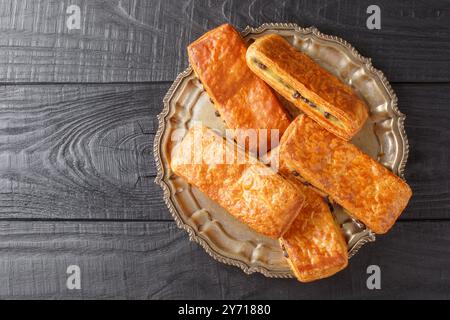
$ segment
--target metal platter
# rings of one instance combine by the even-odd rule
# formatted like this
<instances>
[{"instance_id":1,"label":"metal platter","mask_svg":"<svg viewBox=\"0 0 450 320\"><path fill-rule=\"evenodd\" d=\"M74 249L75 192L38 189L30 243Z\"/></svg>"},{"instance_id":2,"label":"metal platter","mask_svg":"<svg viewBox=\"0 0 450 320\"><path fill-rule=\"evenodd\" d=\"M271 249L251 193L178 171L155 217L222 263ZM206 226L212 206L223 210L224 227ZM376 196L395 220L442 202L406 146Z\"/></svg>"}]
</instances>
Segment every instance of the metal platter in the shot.
<instances>
[{"instance_id":1,"label":"metal platter","mask_svg":"<svg viewBox=\"0 0 450 320\"><path fill-rule=\"evenodd\" d=\"M172 148L183 138L183 134L194 122L199 121L222 132L226 129L222 120L215 115L215 110L201 84L190 67L179 75L165 96L163 110L158 117L159 127L154 143L154 152L158 174L155 181L164 189L164 200L178 226L188 232L190 240L197 242L215 259L224 263L237 266L247 273L259 272L269 277L293 277L277 241L262 236L236 220L223 209L200 192L172 173L170 167L170 156ZM264 24L257 28L247 27L241 34L248 43L268 33L276 33L284 37L299 50L305 53L330 72L352 87L359 96L365 100L370 110L370 117L362 130L351 142L402 178L408 155L408 143L404 127L405 116L397 109L397 98L384 74L372 66L370 59L362 56L349 44L340 38L323 34L313 27L303 28L293 24ZM375 241L375 235L361 223L348 216L341 207L335 206L334 214L346 237L350 256L354 255L365 243ZM291 112L296 109L283 100L286 107Z\"/></svg>"}]
</instances>

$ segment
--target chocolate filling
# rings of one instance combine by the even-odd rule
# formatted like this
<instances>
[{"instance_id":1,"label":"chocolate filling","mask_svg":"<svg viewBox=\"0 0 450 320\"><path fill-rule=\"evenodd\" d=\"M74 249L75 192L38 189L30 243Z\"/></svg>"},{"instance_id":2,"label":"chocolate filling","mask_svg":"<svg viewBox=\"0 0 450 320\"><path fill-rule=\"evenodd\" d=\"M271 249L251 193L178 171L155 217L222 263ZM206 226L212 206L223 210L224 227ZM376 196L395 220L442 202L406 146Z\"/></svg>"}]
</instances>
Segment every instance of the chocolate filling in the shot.
<instances>
[{"instance_id":1,"label":"chocolate filling","mask_svg":"<svg viewBox=\"0 0 450 320\"><path fill-rule=\"evenodd\" d=\"M285 258L289 258L289 256L287 252L283 243L282 242L281 246L283 253L283 254Z\"/></svg>"},{"instance_id":2,"label":"chocolate filling","mask_svg":"<svg viewBox=\"0 0 450 320\"><path fill-rule=\"evenodd\" d=\"M265 72L276 81L283 85L287 89L293 92L291 97L295 99L300 99L311 108L315 109L323 115L327 119L339 126L343 128L343 126L340 120L319 106L302 95L296 90L288 84L279 76L272 71L264 64L257 59L253 57L252 61L256 66Z\"/></svg>"},{"instance_id":3,"label":"chocolate filling","mask_svg":"<svg viewBox=\"0 0 450 320\"><path fill-rule=\"evenodd\" d=\"M265 70L267 69L267 66L260 62L256 60L254 60L255 63L260 69Z\"/></svg>"},{"instance_id":4,"label":"chocolate filling","mask_svg":"<svg viewBox=\"0 0 450 320\"><path fill-rule=\"evenodd\" d=\"M294 170L291 172L293 176L297 177L303 185L307 186L311 186L311 184L304 179L296 170Z\"/></svg>"}]
</instances>

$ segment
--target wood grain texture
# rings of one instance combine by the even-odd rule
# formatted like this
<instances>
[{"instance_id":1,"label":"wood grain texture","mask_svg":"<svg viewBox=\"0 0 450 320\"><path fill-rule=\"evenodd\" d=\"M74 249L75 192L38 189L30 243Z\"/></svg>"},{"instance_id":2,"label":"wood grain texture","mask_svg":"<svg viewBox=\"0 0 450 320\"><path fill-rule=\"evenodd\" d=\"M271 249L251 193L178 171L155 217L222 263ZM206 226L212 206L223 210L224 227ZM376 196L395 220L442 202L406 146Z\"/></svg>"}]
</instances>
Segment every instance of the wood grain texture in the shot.
<instances>
[{"instance_id":1,"label":"wood grain texture","mask_svg":"<svg viewBox=\"0 0 450 320\"><path fill-rule=\"evenodd\" d=\"M171 220L162 199L161 189L153 181L156 173L152 150L154 135L157 129L156 116L162 109L162 99L170 84L140 84L130 85L106 84L102 85L62 84L58 85L11 85L0 87L0 219L18 218L37 219L120 219ZM399 98L399 108L407 115L406 128L411 147L406 173L407 179L414 191L413 199L400 219L450 219L450 173L448 166L450 155L450 118L449 114L450 84L420 85L406 84L394 86Z\"/></svg>"},{"instance_id":2,"label":"wood grain texture","mask_svg":"<svg viewBox=\"0 0 450 320\"><path fill-rule=\"evenodd\" d=\"M211 299L390 298L450 298L450 126L450 59L450 1L370 1L280 0L226 1L167 0L4 0L0 2L0 83L7 84L0 87L0 298L104 298L172 299L179 298ZM406 176L415 193L408 208L389 234L366 246L351 260L349 268L332 278L311 284L300 284L293 280L269 279L259 275L246 276L239 268L222 265L211 258L197 245L189 242L186 233L175 226L162 200L162 191L153 182L155 174L152 145L157 126L156 115L162 110L162 98L177 74L187 66L186 45L208 30L227 21L242 29L247 25L257 26L265 22L293 22L303 26L315 25L323 32L339 36L350 42L392 81L408 83L394 85L400 108L407 116L406 127L411 147ZM371 291L366 288L366 267L372 264L380 265L382 272L382 290ZM73 264L80 265L82 273L82 290L69 291L66 287L66 268ZM381 7L382 30L366 29L366 7L374 3ZM81 30L69 30L66 26L66 9L71 3L81 7Z\"/></svg>"},{"instance_id":3,"label":"wood grain texture","mask_svg":"<svg viewBox=\"0 0 450 320\"><path fill-rule=\"evenodd\" d=\"M429 219L450 218L450 172L449 168L450 158L450 84L432 85L405 85L395 85L394 88L398 96L400 110L406 114L406 129L410 146L410 153L406 168L406 178L413 190L413 196L410 202L409 208L402 218L413 219Z\"/></svg>"},{"instance_id":4,"label":"wood grain texture","mask_svg":"<svg viewBox=\"0 0 450 320\"><path fill-rule=\"evenodd\" d=\"M284 0L280 1L260 0L247 1L235 0L218 1L192 0L19 0L2 0L0 4L0 82L98 82L163 81L172 80L187 66L186 45L206 31L222 23L229 22L242 29L247 25L258 26L265 22L292 22L304 26L316 26L323 32L339 36L353 44L363 55L371 57L375 66L383 70L391 81L450 81L450 41L450 3L446 1L400 1L380 0L375 3L381 7L381 30L370 30L366 28L367 8L373 1ZM72 4L79 5L81 12L81 29L69 30L66 25L66 8Z\"/></svg>"},{"instance_id":5,"label":"wood grain texture","mask_svg":"<svg viewBox=\"0 0 450 320\"><path fill-rule=\"evenodd\" d=\"M153 183L155 172L152 144L157 127L156 118L162 107L162 98L168 85L52 85L6 86L0 87L0 218L127 219L146 219L158 217L165 211L161 190Z\"/></svg>"},{"instance_id":6,"label":"wood grain texture","mask_svg":"<svg viewBox=\"0 0 450 320\"><path fill-rule=\"evenodd\" d=\"M322 298L326 299L367 298L450 298L450 222L403 222L396 225L390 234L367 246L351 260L348 268L334 277L314 283L302 284L292 279L270 279L258 274L247 276L238 268L220 264L207 255L198 245L189 242L186 234L170 222L89 223L85 222L0 222L0 298L89 299L93 298L180 299L307 299ZM373 263L381 267L381 290L368 290L366 286L366 268ZM81 290L67 290L66 285L66 270L69 265L78 265L81 270Z\"/></svg>"}]
</instances>

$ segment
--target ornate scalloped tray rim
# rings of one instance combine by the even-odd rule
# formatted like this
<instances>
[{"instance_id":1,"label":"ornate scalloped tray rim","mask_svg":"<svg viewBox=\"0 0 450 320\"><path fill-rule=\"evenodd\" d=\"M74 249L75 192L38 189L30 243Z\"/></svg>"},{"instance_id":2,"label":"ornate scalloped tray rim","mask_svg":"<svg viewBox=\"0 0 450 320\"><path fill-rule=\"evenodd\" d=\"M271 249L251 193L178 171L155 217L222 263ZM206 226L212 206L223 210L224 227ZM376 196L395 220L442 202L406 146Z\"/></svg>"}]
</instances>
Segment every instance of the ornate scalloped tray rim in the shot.
<instances>
[{"instance_id":1,"label":"ornate scalloped tray rim","mask_svg":"<svg viewBox=\"0 0 450 320\"><path fill-rule=\"evenodd\" d=\"M165 128L165 118L169 112L169 101L173 98L173 94L183 79L193 73L190 66L186 70L179 74L174 82L166 94L163 100L164 107L161 113L157 116L158 122L158 130L155 137L153 148L157 173L155 181L163 190L163 195L164 201L176 223L177 227L186 231L189 236L189 240L198 244L213 258L217 261L225 264L235 266L240 268L247 274L251 274L257 272L269 277L280 278L291 278L294 276L290 273L278 273L270 271L265 268L258 266L251 266L241 261L226 257L215 251L201 235L196 233L194 229L183 221L183 219L179 214L171 200L170 195L170 191L168 186L163 179L165 173L161 160L160 151L161 141Z\"/></svg>"},{"instance_id":2,"label":"ornate scalloped tray rim","mask_svg":"<svg viewBox=\"0 0 450 320\"><path fill-rule=\"evenodd\" d=\"M277 29L284 30L288 29L305 34L312 34L318 38L334 42L350 50L355 59L361 61L370 73L375 74L386 90L391 99L391 106L393 111L398 117L398 126L402 140L403 148L404 148L403 157L400 162L397 174L403 179L405 179L404 174L405 168L409 154L409 144L404 126L404 122L406 117L398 108L398 99L389 82L383 72L375 68L372 64L371 58L363 56L349 43L345 40L339 37L322 33L317 28L313 26L305 28L301 27L294 23L265 23L256 28L248 26L241 32L242 36L244 37L251 33L260 33L272 29Z\"/></svg>"},{"instance_id":3,"label":"ornate scalloped tray rim","mask_svg":"<svg viewBox=\"0 0 450 320\"><path fill-rule=\"evenodd\" d=\"M173 98L173 94L183 79L193 73L190 66L186 70L179 74L174 82L166 94L163 100L164 107L161 113L157 115L158 123L158 129L154 140L154 144L153 148L157 173L155 181L163 190L163 195L164 201L176 223L177 227L186 231L189 236L189 240L198 244L213 258L217 261L225 264L235 266L240 268L247 274L251 274L257 272L261 273L267 277L286 278L291 278L294 276L290 273L276 273L268 270L262 267L251 266L241 261L226 257L215 251L201 235L196 233L194 229L183 221L183 219L179 214L171 200L170 195L170 191L168 186L163 179L165 173L164 168L161 162L160 149L162 136L165 130L165 119L169 112L169 101Z\"/></svg>"},{"instance_id":4,"label":"ornate scalloped tray rim","mask_svg":"<svg viewBox=\"0 0 450 320\"><path fill-rule=\"evenodd\" d=\"M165 120L170 110L169 105L174 93L183 80L193 72L190 66L178 75L166 94L163 100L163 109L157 117L158 121L158 129L155 136L153 149L157 174L155 181L163 190L163 195L164 201L176 223L177 227L186 231L189 236L189 240L197 243L213 258L219 262L241 268L247 274L251 274L255 272L261 273L267 277L282 278L292 278L293 274L289 272L274 272L259 266L251 266L243 262L222 255L213 249L203 237L195 231L192 227L185 223L172 202L168 185L163 181L164 173L164 167L161 161L161 142L165 129ZM409 152L409 145L404 127L405 115L398 110L397 101L397 97L383 72L372 66L371 59L363 56L350 44L341 38L321 33L317 28L313 26L306 28L301 27L293 23L265 23L256 28L248 26L241 32L243 38L250 33L261 33L270 29L290 29L294 31L306 34L312 34L318 38L334 42L350 50L356 60L362 62L369 72L376 75L385 88L391 99L391 108L398 117L398 126L402 140L403 148L403 157L399 165L397 174L404 179L404 172ZM355 255L362 246L369 242L374 242L376 239L374 232L369 231L368 235L354 244L349 253L350 258Z\"/></svg>"}]
</instances>

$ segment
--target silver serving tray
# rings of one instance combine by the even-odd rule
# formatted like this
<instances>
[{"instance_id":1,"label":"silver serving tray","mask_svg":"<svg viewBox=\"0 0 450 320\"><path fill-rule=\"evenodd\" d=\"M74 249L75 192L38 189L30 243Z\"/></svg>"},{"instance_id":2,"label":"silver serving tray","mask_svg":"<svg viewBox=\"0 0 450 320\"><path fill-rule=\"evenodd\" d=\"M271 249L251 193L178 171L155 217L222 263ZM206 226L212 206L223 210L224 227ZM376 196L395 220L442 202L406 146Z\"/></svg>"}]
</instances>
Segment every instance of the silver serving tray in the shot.
<instances>
[{"instance_id":1,"label":"silver serving tray","mask_svg":"<svg viewBox=\"0 0 450 320\"><path fill-rule=\"evenodd\" d=\"M155 181L161 186L164 192L164 200L178 226L188 232L190 240L198 243L215 259L223 263L240 267L245 273L259 272L269 277L293 277L292 273L277 242L255 232L235 219L222 208L186 182L172 173L169 163L171 150L183 137L187 129L196 121L200 121L209 126L223 132L225 129L223 121L215 115L215 110L201 84L190 67L178 76L164 98L164 108L158 117L159 126L154 143L154 154L158 173ZM265 34L276 33L284 37L299 50L305 53L330 72L352 87L366 102L370 109L370 117L362 130L352 141L358 147L402 178L408 155L408 142L404 127L405 116L397 109L397 98L384 74L372 66L370 59L362 56L348 43L340 38L323 34L314 27L302 28L294 24L276 24L264 24L257 28L247 27L241 34L248 43ZM361 223L348 216L339 206L335 206L334 214L344 233L348 244L349 255L353 256L363 244L375 241L375 235ZM297 110L282 100L290 112Z\"/></svg>"}]
</instances>

